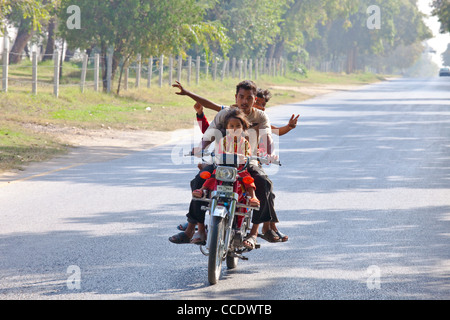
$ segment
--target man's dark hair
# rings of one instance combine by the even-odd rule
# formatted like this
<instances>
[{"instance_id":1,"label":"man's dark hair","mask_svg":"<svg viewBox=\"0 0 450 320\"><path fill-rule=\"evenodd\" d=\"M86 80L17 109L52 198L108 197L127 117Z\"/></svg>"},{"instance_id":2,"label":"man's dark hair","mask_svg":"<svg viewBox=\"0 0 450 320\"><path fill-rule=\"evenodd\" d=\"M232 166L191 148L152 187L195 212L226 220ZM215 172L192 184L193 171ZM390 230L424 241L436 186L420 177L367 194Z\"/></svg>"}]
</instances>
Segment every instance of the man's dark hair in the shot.
<instances>
[{"instance_id":1,"label":"man's dark hair","mask_svg":"<svg viewBox=\"0 0 450 320\"><path fill-rule=\"evenodd\" d=\"M242 89L247 90L251 90L254 96L258 95L257 94L257 87L255 83L253 81L249 80L245 80L241 82L236 86L236 94L238 94L239 90Z\"/></svg>"},{"instance_id":2,"label":"man's dark hair","mask_svg":"<svg viewBox=\"0 0 450 320\"><path fill-rule=\"evenodd\" d=\"M259 98L263 98L267 104L268 100L269 101L272 96L271 92L267 89L264 90L260 88L258 88L258 91L256 96Z\"/></svg>"}]
</instances>

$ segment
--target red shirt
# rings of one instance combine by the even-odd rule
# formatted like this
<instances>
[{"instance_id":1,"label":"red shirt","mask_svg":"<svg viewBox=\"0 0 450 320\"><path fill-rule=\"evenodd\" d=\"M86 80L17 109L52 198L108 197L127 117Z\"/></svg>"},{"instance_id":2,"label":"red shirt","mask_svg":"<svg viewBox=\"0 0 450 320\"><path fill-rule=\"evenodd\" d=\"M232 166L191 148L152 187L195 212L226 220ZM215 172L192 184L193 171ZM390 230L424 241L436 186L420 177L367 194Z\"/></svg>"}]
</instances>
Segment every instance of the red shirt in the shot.
<instances>
[{"instance_id":1,"label":"red shirt","mask_svg":"<svg viewBox=\"0 0 450 320\"><path fill-rule=\"evenodd\" d=\"M197 121L199 125L202 132L203 134L208 129L209 125L209 122L203 112L201 115L196 114L197 118Z\"/></svg>"}]
</instances>

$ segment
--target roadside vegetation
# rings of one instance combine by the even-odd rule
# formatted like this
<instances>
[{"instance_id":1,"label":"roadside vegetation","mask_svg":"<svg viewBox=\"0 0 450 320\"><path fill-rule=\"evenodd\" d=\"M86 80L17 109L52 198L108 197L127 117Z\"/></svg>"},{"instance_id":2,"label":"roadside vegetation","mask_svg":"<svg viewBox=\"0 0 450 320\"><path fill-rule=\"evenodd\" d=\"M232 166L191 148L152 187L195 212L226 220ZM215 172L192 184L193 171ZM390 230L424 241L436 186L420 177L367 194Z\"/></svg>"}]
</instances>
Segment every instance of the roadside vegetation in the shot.
<instances>
[{"instance_id":1,"label":"roadside vegetation","mask_svg":"<svg viewBox=\"0 0 450 320\"><path fill-rule=\"evenodd\" d=\"M120 96L113 94L107 94L89 89L82 94L77 86L62 87L58 99L53 95L51 85L38 87L38 94L33 95L28 87L16 86L12 83L7 93L0 93L0 171L23 168L29 162L46 160L66 152L70 145L55 134L45 133L45 130L36 130L36 127L69 127L85 129L101 129L169 131L182 128L188 128L193 125L194 114L193 103L190 99L175 94L178 90L165 83L160 89L155 82L150 89L144 88L124 90ZM384 79L379 76L367 73L344 74L322 73L311 71L306 78L298 74L289 73L284 77L270 77L262 76L257 83L261 88L270 88L273 96L268 106L301 101L312 96L301 92L297 88L327 84L346 85L354 85L370 83ZM212 81L200 80L199 84L182 82L186 88L217 102L227 105L234 103L235 87L239 79L227 78L222 81ZM16 68L14 76L17 81L26 76L25 68ZM208 119L214 118L214 112L205 110ZM42 79L48 78L51 83L51 76L44 73ZM79 74L73 73L73 81L77 81ZM70 68L64 68L68 73L70 79Z\"/></svg>"},{"instance_id":2,"label":"roadside vegetation","mask_svg":"<svg viewBox=\"0 0 450 320\"><path fill-rule=\"evenodd\" d=\"M78 0L75 5L72 0L1 0L0 5L0 36L6 36L11 41L8 54L9 86L7 93L0 93L0 170L19 168L30 161L40 161L67 151L68 143L44 127L71 127L84 129L151 130L170 130L192 126L194 112L190 100L173 94L175 90L166 84L161 89L155 82L151 89L142 88L125 90L121 85L127 69L139 58L162 57L199 57L211 66L220 59L266 59L270 61L286 61L287 70L307 70L307 77L298 73L289 73L283 77L260 76L257 82L260 87L272 89L271 105L304 100L312 94L298 89L307 86L322 85L362 84L380 80L374 73L399 74L414 64L424 53L423 41L433 36L423 21L415 1L327 0L260 0L256 6L254 0L233 0L229 1L199 0L98 1ZM80 63L70 61L63 64L59 97L52 95L53 64L51 59L60 52L65 52L65 57L85 54L91 58L98 53L100 62L101 92L94 92L91 87L81 94L78 84L80 80ZM202 79L198 85L182 83L189 89L223 104L232 104L237 80L237 78L214 82ZM36 95L31 94L31 63L25 57L36 51L43 60L38 67L38 86ZM433 1L434 15L438 16L443 25L449 9L439 1ZM320 73L312 70L333 71L338 73ZM86 79L92 79L92 71L87 71ZM110 89L119 95L102 93ZM107 86L109 76L113 82L111 88ZM210 119L214 113L206 113Z\"/></svg>"}]
</instances>

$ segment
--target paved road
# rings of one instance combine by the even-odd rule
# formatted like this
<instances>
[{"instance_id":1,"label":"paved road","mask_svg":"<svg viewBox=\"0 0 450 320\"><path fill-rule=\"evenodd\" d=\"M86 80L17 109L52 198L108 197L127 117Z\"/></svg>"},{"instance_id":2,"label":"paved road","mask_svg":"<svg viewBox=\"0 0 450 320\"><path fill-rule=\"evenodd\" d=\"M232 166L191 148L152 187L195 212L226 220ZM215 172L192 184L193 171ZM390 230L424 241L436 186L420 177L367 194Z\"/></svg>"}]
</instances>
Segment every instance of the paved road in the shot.
<instances>
[{"instance_id":1,"label":"paved road","mask_svg":"<svg viewBox=\"0 0 450 320\"><path fill-rule=\"evenodd\" d=\"M207 260L194 245L174 245L166 239L176 232L175 226L183 221L190 195L188 184L197 171L192 164L182 164L176 152L192 138L109 161L56 168L42 168L40 174L28 179L0 185L0 299L394 299L450 299L450 79L430 79L400 79L362 87L358 90L331 94L300 103L274 107L267 111L274 124L283 125L292 113L301 113L299 128L280 139L280 153L284 166L270 173L276 189L276 205L281 222L279 228L291 237L287 243L262 243L262 248L249 254L250 261L241 262L236 270L224 272L219 284L210 287L207 282Z\"/></svg>"}]
</instances>

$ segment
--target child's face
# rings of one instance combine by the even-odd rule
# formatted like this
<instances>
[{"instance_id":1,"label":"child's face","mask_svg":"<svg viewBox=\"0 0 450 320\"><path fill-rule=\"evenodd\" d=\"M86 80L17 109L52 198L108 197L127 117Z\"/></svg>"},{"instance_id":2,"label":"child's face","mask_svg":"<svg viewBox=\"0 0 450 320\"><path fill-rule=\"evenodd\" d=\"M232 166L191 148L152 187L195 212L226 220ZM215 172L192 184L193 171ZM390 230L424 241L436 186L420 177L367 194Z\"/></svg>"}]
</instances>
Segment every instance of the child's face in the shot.
<instances>
[{"instance_id":1,"label":"child's face","mask_svg":"<svg viewBox=\"0 0 450 320\"><path fill-rule=\"evenodd\" d=\"M266 102L264 98L257 97L255 102L254 107L255 107L260 110L264 111L265 109Z\"/></svg>"},{"instance_id":2,"label":"child's face","mask_svg":"<svg viewBox=\"0 0 450 320\"><path fill-rule=\"evenodd\" d=\"M240 137L243 131L243 127L241 122L239 119L235 118L230 118L227 124L226 131L228 136L229 135L235 137Z\"/></svg>"}]
</instances>

